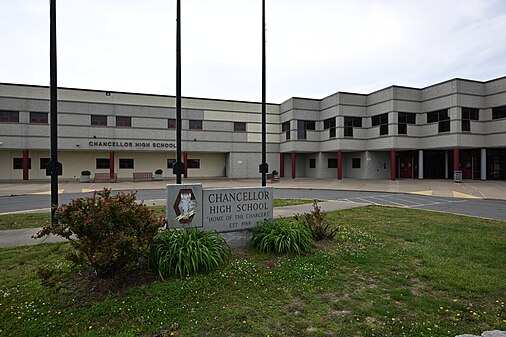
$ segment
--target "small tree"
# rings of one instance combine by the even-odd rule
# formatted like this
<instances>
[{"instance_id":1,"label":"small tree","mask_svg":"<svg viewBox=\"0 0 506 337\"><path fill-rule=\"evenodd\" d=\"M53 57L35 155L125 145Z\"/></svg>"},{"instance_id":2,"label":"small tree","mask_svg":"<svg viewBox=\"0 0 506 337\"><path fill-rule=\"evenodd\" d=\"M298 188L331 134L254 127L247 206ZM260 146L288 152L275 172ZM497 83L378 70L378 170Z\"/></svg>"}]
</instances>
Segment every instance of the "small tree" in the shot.
<instances>
[{"instance_id":1,"label":"small tree","mask_svg":"<svg viewBox=\"0 0 506 337\"><path fill-rule=\"evenodd\" d=\"M154 212L145 205L136 203L136 196L134 192L126 194L118 193L112 197L110 188L102 191L93 193L93 196L74 200L70 203L62 206L56 210L59 223L45 227L37 234L38 238L51 234L57 235L68 239L74 249L66 258L78 265L93 267L99 275L106 275L115 272L136 261L141 257L147 255L151 244L159 229L164 223L163 219L156 216Z\"/></svg>"},{"instance_id":2,"label":"small tree","mask_svg":"<svg viewBox=\"0 0 506 337\"><path fill-rule=\"evenodd\" d=\"M325 216L325 212L321 211L321 207L318 205L316 199L313 203L313 209L311 212L302 214L295 214L295 219L299 222L304 224L308 228L311 233L313 238L315 241L326 240L330 240L334 238L339 230L339 228L332 226Z\"/></svg>"}]
</instances>

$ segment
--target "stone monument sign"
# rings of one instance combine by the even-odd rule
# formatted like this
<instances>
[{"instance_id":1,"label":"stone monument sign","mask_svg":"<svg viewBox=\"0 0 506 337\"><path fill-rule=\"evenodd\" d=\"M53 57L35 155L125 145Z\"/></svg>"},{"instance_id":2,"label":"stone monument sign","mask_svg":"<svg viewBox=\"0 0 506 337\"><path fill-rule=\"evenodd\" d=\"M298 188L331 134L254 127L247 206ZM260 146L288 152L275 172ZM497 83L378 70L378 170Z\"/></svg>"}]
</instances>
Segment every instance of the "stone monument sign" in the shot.
<instances>
[{"instance_id":1,"label":"stone monument sign","mask_svg":"<svg viewBox=\"0 0 506 337\"><path fill-rule=\"evenodd\" d=\"M273 187L218 188L212 189L202 189L202 184L172 184L167 186L167 220L170 228L184 228L197 227L205 231L230 232L246 230L258 226L258 223L266 219L273 219Z\"/></svg>"}]
</instances>

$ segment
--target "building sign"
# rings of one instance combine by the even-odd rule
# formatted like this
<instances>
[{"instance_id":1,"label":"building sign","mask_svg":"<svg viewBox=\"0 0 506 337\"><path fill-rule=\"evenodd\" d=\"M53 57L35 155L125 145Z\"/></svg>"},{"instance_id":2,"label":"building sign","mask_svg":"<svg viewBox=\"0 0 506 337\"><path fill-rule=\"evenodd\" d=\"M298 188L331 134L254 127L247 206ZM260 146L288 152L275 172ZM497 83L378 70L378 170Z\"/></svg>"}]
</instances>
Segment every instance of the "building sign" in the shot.
<instances>
[{"instance_id":1,"label":"building sign","mask_svg":"<svg viewBox=\"0 0 506 337\"><path fill-rule=\"evenodd\" d=\"M258 222L267 219L271 219L273 215L273 200L272 187L266 188L252 188L235 188L213 189L205 189L203 192L203 221L205 225L219 232L233 231L251 228L258 226Z\"/></svg>"},{"instance_id":2,"label":"building sign","mask_svg":"<svg viewBox=\"0 0 506 337\"><path fill-rule=\"evenodd\" d=\"M210 189L202 189L201 184L189 184L187 185L167 185L167 219L170 227L176 228L185 227L201 227L205 231L230 232L253 228L265 219L273 219L273 187L265 187L228 188Z\"/></svg>"},{"instance_id":3,"label":"building sign","mask_svg":"<svg viewBox=\"0 0 506 337\"><path fill-rule=\"evenodd\" d=\"M157 142L149 141L120 141L98 140L91 140L87 143L89 147L110 148L120 148L143 149L176 149L176 144L169 142L165 142L155 141Z\"/></svg>"}]
</instances>

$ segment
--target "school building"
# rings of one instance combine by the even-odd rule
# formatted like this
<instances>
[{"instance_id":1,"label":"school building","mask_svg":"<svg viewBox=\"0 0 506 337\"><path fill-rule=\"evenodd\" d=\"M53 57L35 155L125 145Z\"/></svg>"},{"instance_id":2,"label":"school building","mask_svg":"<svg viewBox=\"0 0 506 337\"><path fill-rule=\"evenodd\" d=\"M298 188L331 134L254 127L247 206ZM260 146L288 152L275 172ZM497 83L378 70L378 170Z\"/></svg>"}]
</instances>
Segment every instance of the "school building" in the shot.
<instances>
[{"instance_id":1,"label":"school building","mask_svg":"<svg viewBox=\"0 0 506 337\"><path fill-rule=\"evenodd\" d=\"M345 179L349 177L364 179L454 179L454 171L462 171L462 179L506 179L506 76L484 82L462 79L454 79L422 88L392 86L367 94L338 92L322 99L291 98L280 104L267 104L267 160L270 171L275 170L286 179L302 177ZM164 179L173 179L172 167L176 156L175 96L169 96L67 88L59 88L58 93L58 136L59 160L63 165L62 180L78 180L83 170L117 176L118 180L132 180L134 173L162 170ZM182 102L182 151L186 169L184 177L197 178L223 177L234 178L260 178L259 165L261 161L261 103L228 100L183 97ZM46 165L50 158L49 87L2 83L0 87L0 181L25 181L48 180Z\"/></svg>"}]
</instances>

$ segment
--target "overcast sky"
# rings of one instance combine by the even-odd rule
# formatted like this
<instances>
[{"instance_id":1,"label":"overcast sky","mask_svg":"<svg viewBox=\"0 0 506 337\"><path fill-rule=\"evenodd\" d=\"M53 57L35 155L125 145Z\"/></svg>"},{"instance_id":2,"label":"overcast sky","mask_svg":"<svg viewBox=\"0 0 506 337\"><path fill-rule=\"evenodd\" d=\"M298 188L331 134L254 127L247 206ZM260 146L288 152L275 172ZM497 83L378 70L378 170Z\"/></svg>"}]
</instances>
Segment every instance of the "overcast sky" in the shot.
<instances>
[{"instance_id":1,"label":"overcast sky","mask_svg":"<svg viewBox=\"0 0 506 337\"><path fill-rule=\"evenodd\" d=\"M479 80L486 80L506 76L506 0L267 0L267 101L279 104L292 96L322 98L338 91L368 93L393 85L422 87L457 77ZM57 0L58 46L58 85L65 87L175 95L175 64L176 0ZM182 0L182 96L261 101L261 0ZM49 0L0 0L0 82L49 85Z\"/></svg>"}]
</instances>

